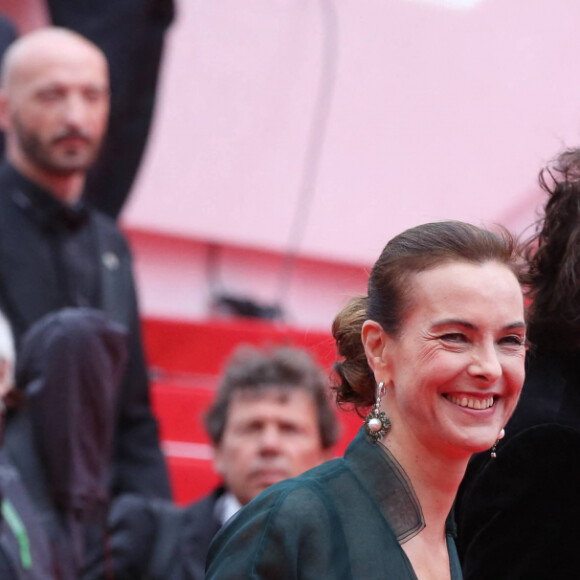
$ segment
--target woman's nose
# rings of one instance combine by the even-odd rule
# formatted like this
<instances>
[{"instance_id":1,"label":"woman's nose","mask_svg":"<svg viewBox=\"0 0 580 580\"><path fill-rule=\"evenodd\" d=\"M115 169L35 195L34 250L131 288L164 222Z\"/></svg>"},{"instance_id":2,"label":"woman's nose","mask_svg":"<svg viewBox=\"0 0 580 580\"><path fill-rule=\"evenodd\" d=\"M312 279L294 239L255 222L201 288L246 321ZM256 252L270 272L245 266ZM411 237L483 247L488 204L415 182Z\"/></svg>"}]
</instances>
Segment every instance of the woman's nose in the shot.
<instances>
[{"instance_id":1,"label":"woman's nose","mask_svg":"<svg viewBox=\"0 0 580 580\"><path fill-rule=\"evenodd\" d=\"M468 368L469 373L473 376L477 376L482 378L488 383L496 381L502 374L502 367L494 344L484 344L474 352L473 358Z\"/></svg>"}]
</instances>

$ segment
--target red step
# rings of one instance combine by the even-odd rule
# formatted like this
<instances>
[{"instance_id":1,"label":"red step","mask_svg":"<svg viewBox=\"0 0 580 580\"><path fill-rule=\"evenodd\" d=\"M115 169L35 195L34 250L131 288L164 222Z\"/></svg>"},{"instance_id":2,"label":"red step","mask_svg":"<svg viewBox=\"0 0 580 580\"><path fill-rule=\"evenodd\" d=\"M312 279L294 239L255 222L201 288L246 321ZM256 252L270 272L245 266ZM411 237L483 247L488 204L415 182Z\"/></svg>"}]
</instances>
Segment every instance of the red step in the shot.
<instances>
[{"instance_id":1,"label":"red step","mask_svg":"<svg viewBox=\"0 0 580 580\"><path fill-rule=\"evenodd\" d=\"M220 319L190 322L185 322L153 318L147 318L142 325L146 350L150 367L178 373L219 376L225 363L237 346L243 343L257 346L272 345L284 345L306 348L323 367L330 368L336 357L334 341L329 333L299 329L285 325L247 319L224 320Z\"/></svg>"}]
</instances>

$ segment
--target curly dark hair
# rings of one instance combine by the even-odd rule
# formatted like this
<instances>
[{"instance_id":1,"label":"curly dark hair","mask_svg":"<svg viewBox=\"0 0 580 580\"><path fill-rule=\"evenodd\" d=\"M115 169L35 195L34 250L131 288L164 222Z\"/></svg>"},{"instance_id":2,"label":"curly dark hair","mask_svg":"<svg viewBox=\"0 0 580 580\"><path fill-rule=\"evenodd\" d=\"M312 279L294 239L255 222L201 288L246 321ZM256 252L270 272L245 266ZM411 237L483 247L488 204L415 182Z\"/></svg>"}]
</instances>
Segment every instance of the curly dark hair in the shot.
<instances>
[{"instance_id":1,"label":"curly dark hair","mask_svg":"<svg viewBox=\"0 0 580 580\"><path fill-rule=\"evenodd\" d=\"M390 335L397 337L406 314L412 306L412 297L410 279L413 274L431 269L448 262L482 263L495 261L508 267L521 283L525 267L517 241L505 228L498 227L497 234L460 221L445 221L425 224L409 229L395 237L386 245L371 272L368 284L368 296L359 296L350 301L334 320L332 331L341 360L334 365L338 381L334 388L339 404L352 404L359 413L374 403L376 385L373 373L368 364L361 338L362 326L366 320L375 320Z\"/></svg>"},{"instance_id":2,"label":"curly dark hair","mask_svg":"<svg viewBox=\"0 0 580 580\"><path fill-rule=\"evenodd\" d=\"M330 401L328 376L305 350L288 346L259 348L249 345L241 345L236 349L226 365L223 377L218 388L217 397L205 416L205 428L214 445L219 445L225 431L230 403L237 393L256 395L264 392L279 391L286 392L301 390L311 394L316 405L320 436L323 448L330 448L336 443L339 433L337 418Z\"/></svg>"},{"instance_id":3,"label":"curly dark hair","mask_svg":"<svg viewBox=\"0 0 580 580\"><path fill-rule=\"evenodd\" d=\"M539 184L548 195L542 216L536 223L536 233L526 242L525 253L529 263L529 270L525 280L528 287L527 294L531 301L528 313L528 338L533 346L558 350L568 350L580 346L580 149L568 149L563 152L549 165L539 172Z\"/></svg>"}]
</instances>

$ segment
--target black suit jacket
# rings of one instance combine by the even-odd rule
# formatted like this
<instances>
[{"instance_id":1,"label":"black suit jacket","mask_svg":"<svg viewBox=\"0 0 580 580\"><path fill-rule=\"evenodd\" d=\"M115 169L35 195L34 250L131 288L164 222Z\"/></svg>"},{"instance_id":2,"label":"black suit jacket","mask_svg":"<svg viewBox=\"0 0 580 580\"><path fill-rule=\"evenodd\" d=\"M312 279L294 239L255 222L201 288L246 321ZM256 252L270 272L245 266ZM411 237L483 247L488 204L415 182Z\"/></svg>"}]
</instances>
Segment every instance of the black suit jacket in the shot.
<instances>
[{"instance_id":1,"label":"black suit jacket","mask_svg":"<svg viewBox=\"0 0 580 580\"><path fill-rule=\"evenodd\" d=\"M470 463L456 502L456 516L458 527L458 546L465 580L561 580L577 577L580 566L580 552L578 540L580 516L580 349L568 353L538 352L528 354L526 378L520 402L506 429L506 438L499 443L496 459L491 459L489 452L476 455Z\"/></svg>"},{"instance_id":2,"label":"black suit jacket","mask_svg":"<svg viewBox=\"0 0 580 580\"><path fill-rule=\"evenodd\" d=\"M205 565L211 542L222 526L221 522L216 516L216 504L225 492L225 488L219 487L209 495L185 508L183 518L183 532L185 540L182 544L186 546L187 554L186 560L188 571L187 580L205 580Z\"/></svg>"},{"instance_id":3,"label":"black suit jacket","mask_svg":"<svg viewBox=\"0 0 580 580\"><path fill-rule=\"evenodd\" d=\"M113 576L125 580L205 580L205 563L211 542L222 526L221 521L215 516L216 504L226 491L222 486L202 499L184 508L177 507L168 502L129 495L120 496L112 504L108 520ZM107 564L100 558L88 563L83 580L105 580L109 578Z\"/></svg>"},{"instance_id":4,"label":"black suit jacket","mask_svg":"<svg viewBox=\"0 0 580 580\"><path fill-rule=\"evenodd\" d=\"M99 304L90 305L103 310L112 320L122 323L129 331L129 358L119 397L111 493L134 492L150 496L169 497L170 493L165 463L159 447L157 424L150 410L149 387L143 350L132 270L132 259L126 240L113 221L94 210L89 210L89 219L85 227L90 228L98 249L100 284ZM17 340L29 326L47 313L69 306L59 287L45 233L30 218L21 206L13 200L19 196L20 181L14 178L14 171L7 164L0 167L0 305L12 323ZM7 426L7 440L10 436L10 422Z\"/></svg>"}]
</instances>

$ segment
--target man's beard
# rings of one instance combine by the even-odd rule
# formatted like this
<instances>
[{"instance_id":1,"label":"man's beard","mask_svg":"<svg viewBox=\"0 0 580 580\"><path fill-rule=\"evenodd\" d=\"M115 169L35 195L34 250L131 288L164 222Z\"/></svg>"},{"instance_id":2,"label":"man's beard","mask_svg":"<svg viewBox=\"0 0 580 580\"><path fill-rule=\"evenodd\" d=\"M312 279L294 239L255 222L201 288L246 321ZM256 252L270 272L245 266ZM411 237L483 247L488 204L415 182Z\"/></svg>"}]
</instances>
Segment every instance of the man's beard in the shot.
<instances>
[{"instance_id":1,"label":"man's beard","mask_svg":"<svg viewBox=\"0 0 580 580\"><path fill-rule=\"evenodd\" d=\"M83 132L73 129L66 129L54 136L48 144L42 142L38 134L26 128L16 113L15 113L12 118L12 124L16 139L24 156L34 165L45 172L52 174L65 176L80 172L84 173L91 167L97 156L100 145ZM84 139L89 145L81 155L75 155L68 158L64 152L59 155L52 154L51 145L58 141L70 137Z\"/></svg>"}]
</instances>

